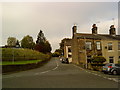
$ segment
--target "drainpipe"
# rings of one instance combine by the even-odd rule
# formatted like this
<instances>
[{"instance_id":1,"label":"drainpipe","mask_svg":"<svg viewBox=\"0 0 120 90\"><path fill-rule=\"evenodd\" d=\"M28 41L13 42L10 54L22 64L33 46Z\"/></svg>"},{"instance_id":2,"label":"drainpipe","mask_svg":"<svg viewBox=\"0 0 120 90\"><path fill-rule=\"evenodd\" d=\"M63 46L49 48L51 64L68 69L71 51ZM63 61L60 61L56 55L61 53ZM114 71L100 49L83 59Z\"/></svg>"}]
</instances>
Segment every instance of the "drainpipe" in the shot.
<instances>
[{"instance_id":1,"label":"drainpipe","mask_svg":"<svg viewBox=\"0 0 120 90\"><path fill-rule=\"evenodd\" d=\"M86 64L86 68L88 68L87 62L88 64L87 59L86 48L86 38L84 36L85 48L85 54Z\"/></svg>"}]
</instances>

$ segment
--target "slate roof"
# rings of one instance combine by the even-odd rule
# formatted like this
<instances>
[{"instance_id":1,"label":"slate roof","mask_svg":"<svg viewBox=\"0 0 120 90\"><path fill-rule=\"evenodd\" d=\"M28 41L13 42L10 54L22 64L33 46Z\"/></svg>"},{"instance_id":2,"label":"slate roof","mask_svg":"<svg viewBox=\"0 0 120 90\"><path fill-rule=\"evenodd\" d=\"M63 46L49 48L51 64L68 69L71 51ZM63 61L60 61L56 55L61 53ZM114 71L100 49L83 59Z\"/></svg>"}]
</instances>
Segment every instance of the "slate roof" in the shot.
<instances>
[{"instance_id":1,"label":"slate roof","mask_svg":"<svg viewBox=\"0 0 120 90\"><path fill-rule=\"evenodd\" d=\"M120 40L120 35L115 35L115 36L104 34L87 34L81 33L77 33L76 35L77 39L89 39L102 40Z\"/></svg>"}]
</instances>

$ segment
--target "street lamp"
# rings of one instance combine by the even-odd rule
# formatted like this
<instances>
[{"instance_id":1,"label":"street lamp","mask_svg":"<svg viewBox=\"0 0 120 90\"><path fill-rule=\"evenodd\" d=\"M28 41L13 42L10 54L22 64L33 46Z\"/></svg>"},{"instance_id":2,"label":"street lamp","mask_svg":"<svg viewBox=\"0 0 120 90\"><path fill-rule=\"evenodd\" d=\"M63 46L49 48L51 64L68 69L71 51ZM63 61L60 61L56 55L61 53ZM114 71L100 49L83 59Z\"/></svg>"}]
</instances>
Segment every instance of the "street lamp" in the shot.
<instances>
[{"instance_id":1,"label":"street lamp","mask_svg":"<svg viewBox=\"0 0 120 90\"><path fill-rule=\"evenodd\" d=\"M14 63L14 46L12 49L13 56L12 63Z\"/></svg>"}]
</instances>

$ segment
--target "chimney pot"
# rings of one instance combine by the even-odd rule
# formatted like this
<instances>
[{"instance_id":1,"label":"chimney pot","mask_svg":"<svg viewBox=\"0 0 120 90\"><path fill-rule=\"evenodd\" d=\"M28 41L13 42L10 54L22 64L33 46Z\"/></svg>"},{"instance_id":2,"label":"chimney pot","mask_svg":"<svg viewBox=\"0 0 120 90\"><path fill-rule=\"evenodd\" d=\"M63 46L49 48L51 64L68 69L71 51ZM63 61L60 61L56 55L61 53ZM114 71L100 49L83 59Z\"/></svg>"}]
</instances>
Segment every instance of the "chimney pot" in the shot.
<instances>
[{"instance_id":1,"label":"chimney pot","mask_svg":"<svg viewBox=\"0 0 120 90\"><path fill-rule=\"evenodd\" d=\"M110 27L109 34L112 35L116 35L116 30L114 26L115 25L111 25Z\"/></svg>"},{"instance_id":2,"label":"chimney pot","mask_svg":"<svg viewBox=\"0 0 120 90\"><path fill-rule=\"evenodd\" d=\"M75 24L72 29L73 31L73 36L74 38L74 34L78 33L77 32L77 26Z\"/></svg>"},{"instance_id":3,"label":"chimney pot","mask_svg":"<svg viewBox=\"0 0 120 90\"><path fill-rule=\"evenodd\" d=\"M96 24L93 24L92 27L93 27L92 30L92 34L97 34L97 28Z\"/></svg>"}]
</instances>

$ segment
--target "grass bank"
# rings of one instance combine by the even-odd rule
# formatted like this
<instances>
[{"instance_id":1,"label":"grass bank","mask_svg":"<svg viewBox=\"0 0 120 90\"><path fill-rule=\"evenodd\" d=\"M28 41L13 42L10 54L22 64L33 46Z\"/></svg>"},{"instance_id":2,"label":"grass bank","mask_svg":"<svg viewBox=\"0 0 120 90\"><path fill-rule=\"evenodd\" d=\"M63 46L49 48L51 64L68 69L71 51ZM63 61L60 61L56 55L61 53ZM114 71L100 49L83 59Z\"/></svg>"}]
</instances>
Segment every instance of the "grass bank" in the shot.
<instances>
[{"instance_id":1,"label":"grass bank","mask_svg":"<svg viewBox=\"0 0 120 90\"><path fill-rule=\"evenodd\" d=\"M2 73L14 72L18 71L22 71L35 68L39 67L46 63L50 60L51 56L51 55L41 53L37 51L29 49L17 48L0 48L0 49L2 52L2 57L0 57L0 65L2 65Z\"/></svg>"},{"instance_id":2,"label":"grass bank","mask_svg":"<svg viewBox=\"0 0 120 90\"><path fill-rule=\"evenodd\" d=\"M29 49L17 48L0 48L0 49L2 52L2 57L0 59L3 61L23 61L38 60L43 60L41 61L46 60L50 58L50 55L41 53L37 51Z\"/></svg>"},{"instance_id":3,"label":"grass bank","mask_svg":"<svg viewBox=\"0 0 120 90\"><path fill-rule=\"evenodd\" d=\"M19 65L24 64L37 63L43 61L41 60L31 60L29 61L14 61L16 62L6 61L0 62L0 65Z\"/></svg>"}]
</instances>

